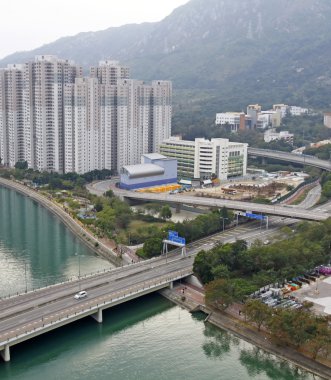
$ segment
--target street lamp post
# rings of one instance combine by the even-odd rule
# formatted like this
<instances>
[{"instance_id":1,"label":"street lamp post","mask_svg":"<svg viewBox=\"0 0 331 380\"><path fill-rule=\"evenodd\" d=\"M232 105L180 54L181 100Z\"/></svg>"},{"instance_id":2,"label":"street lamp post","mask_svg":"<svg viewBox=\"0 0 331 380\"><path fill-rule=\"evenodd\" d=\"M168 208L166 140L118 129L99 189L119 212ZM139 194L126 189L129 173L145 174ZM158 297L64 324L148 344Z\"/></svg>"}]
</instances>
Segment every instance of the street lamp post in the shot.
<instances>
[{"instance_id":1,"label":"street lamp post","mask_svg":"<svg viewBox=\"0 0 331 380\"><path fill-rule=\"evenodd\" d=\"M78 271L79 269L78 275L79 291L81 290L81 280L80 282L81 275L80 260L80 254L76 252L75 255L79 256L78 257Z\"/></svg>"},{"instance_id":2,"label":"street lamp post","mask_svg":"<svg viewBox=\"0 0 331 380\"><path fill-rule=\"evenodd\" d=\"M25 273L25 293L27 293L27 265L26 261L24 261Z\"/></svg>"},{"instance_id":3,"label":"street lamp post","mask_svg":"<svg viewBox=\"0 0 331 380\"><path fill-rule=\"evenodd\" d=\"M222 219L223 227L223 233L225 229L225 222L224 221L229 219L224 217L219 217Z\"/></svg>"}]
</instances>

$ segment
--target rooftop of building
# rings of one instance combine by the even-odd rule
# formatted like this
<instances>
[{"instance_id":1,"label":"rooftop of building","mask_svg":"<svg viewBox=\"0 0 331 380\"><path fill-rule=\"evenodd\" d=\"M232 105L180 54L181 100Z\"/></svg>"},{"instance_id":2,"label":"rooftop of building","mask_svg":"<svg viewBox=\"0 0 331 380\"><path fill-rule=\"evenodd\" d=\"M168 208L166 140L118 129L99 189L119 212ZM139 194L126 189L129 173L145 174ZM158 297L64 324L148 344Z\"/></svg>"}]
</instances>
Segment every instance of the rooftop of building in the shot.
<instances>
[{"instance_id":1,"label":"rooftop of building","mask_svg":"<svg viewBox=\"0 0 331 380\"><path fill-rule=\"evenodd\" d=\"M148 154L143 154L143 157L145 157L152 160L165 160L169 159L165 156L161 154L157 153L146 153Z\"/></svg>"},{"instance_id":2,"label":"rooftop of building","mask_svg":"<svg viewBox=\"0 0 331 380\"><path fill-rule=\"evenodd\" d=\"M137 178L153 176L160 175L164 174L165 169L158 165L152 164L139 164L135 165L129 165L123 166L123 171L127 173L130 179L131 178Z\"/></svg>"}]
</instances>

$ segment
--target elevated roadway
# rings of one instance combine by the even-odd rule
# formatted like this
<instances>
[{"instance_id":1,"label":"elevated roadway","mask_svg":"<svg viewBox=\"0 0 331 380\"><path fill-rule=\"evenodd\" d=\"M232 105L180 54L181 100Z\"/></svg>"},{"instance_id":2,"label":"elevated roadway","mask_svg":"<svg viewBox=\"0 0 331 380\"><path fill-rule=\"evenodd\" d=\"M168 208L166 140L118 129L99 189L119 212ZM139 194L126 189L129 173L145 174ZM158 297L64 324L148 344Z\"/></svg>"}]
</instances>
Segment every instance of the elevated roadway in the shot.
<instances>
[{"instance_id":1,"label":"elevated roadway","mask_svg":"<svg viewBox=\"0 0 331 380\"><path fill-rule=\"evenodd\" d=\"M331 162L329 161L319 159L313 156L306 155L302 154L296 154L287 152L255 148L249 147L248 150L248 154L251 156L262 157L276 159L282 161L302 164L302 165L306 166L310 166L326 170L331 172Z\"/></svg>"},{"instance_id":2,"label":"elevated roadway","mask_svg":"<svg viewBox=\"0 0 331 380\"><path fill-rule=\"evenodd\" d=\"M141 193L119 189L114 190L115 194L124 198L146 201L155 201L170 204L184 204L194 206L201 206L211 208L219 208L226 207L229 209L240 211L247 211L260 214L269 215L273 215L304 220L320 221L326 220L329 216L328 214L322 211L310 210L305 210L299 207L289 206L257 204L257 203L237 201L219 199L186 195L188 193L183 193L179 195L175 194L165 194Z\"/></svg>"},{"instance_id":3,"label":"elevated roadway","mask_svg":"<svg viewBox=\"0 0 331 380\"><path fill-rule=\"evenodd\" d=\"M74 281L66 282L17 296L0 300L0 353L5 361L10 361L10 347L17 344L67 324L71 323L87 316L92 316L97 322L101 323L103 310L166 287L172 287L173 282L191 275L193 271L193 257L185 257L181 258L165 258L150 260L90 276ZM87 291L87 297L79 300L74 299L74 295L82 289Z\"/></svg>"}]
</instances>

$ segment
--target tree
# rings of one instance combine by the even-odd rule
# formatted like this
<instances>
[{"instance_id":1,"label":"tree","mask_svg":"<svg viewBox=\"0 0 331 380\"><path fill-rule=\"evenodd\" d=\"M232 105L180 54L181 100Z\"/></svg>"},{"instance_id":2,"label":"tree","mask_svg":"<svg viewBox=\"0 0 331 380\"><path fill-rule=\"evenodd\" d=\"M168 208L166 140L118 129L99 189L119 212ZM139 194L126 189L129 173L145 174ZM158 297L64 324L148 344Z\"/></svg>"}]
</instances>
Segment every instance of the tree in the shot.
<instances>
[{"instance_id":1,"label":"tree","mask_svg":"<svg viewBox=\"0 0 331 380\"><path fill-rule=\"evenodd\" d=\"M229 306L236 300L235 291L234 287L230 280L224 279L218 279L211 282L206 285L205 292L206 303L210 305L214 306L219 309L224 310Z\"/></svg>"},{"instance_id":2,"label":"tree","mask_svg":"<svg viewBox=\"0 0 331 380\"><path fill-rule=\"evenodd\" d=\"M212 265L211 265L208 252L207 252L203 250L196 255L193 266L193 271L201 281L205 284L213 280L214 277L212 271Z\"/></svg>"},{"instance_id":3,"label":"tree","mask_svg":"<svg viewBox=\"0 0 331 380\"><path fill-rule=\"evenodd\" d=\"M98 198L94 205L94 207L97 213L98 212L99 212L103 210L103 204L100 198Z\"/></svg>"},{"instance_id":4,"label":"tree","mask_svg":"<svg viewBox=\"0 0 331 380\"><path fill-rule=\"evenodd\" d=\"M260 330L262 325L266 323L269 319L271 315L271 309L267 305L263 303L258 300L250 300L245 303L245 304L243 308L243 312L248 320L253 322L257 325L258 329L259 332Z\"/></svg>"},{"instance_id":5,"label":"tree","mask_svg":"<svg viewBox=\"0 0 331 380\"><path fill-rule=\"evenodd\" d=\"M228 268L227 265L219 264L221 265L219 265L212 269L212 273L214 278L217 279L223 278L227 279L230 277L230 273Z\"/></svg>"},{"instance_id":6,"label":"tree","mask_svg":"<svg viewBox=\"0 0 331 380\"><path fill-rule=\"evenodd\" d=\"M28 167L28 162L26 161L17 161L15 165L16 170L17 169L26 170Z\"/></svg>"},{"instance_id":7,"label":"tree","mask_svg":"<svg viewBox=\"0 0 331 380\"><path fill-rule=\"evenodd\" d=\"M331 351L331 330L328 326L327 321L322 322L318 323L316 334L314 338L310 341L308 347L312 354L312 358L315 360L319 354L322 354L325 358L326 356L327 358Z\"/></svg>"},{"instance_id":8,"label":"tree","mask_svg":"<svg viewBox=\"0 0 331 380\"><path fill-rule=\"evenodd\" d=\"M165 219L163 220L170 219L172 217L172 213L170 207L167 205L166 205L162 207L159 214L160 218Z\"/></svg>"},{"instance_id":9,"label":"tree","mask_svg":"<svg viewBox=\"0 0 331 380\"><path fill-rule=\"evenodd\" d=\"M113 198L115 196L113 190L110 189L104 193L104 196L109 198Z\"/></svg>"},{"instance_id":10,"label":"tree","mask_svg":"<svg viewBox=\"0 0 331 380\"><path fill-rule=\"evenodd\" d=\"M155 256L160 255L162 248L162 239L160 238L150 238L144 243L143 248L144 256L148 258L154 257Z\"/></svg>"}]
</instances>

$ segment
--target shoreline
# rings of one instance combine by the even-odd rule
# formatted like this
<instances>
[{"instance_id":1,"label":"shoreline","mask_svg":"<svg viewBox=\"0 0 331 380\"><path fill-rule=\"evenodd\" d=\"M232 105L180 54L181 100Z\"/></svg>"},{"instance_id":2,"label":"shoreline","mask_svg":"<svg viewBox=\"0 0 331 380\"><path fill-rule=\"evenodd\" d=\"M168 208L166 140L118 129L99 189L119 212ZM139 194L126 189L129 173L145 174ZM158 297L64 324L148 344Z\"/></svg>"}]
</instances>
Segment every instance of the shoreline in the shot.
<instances>
[{"instance_id":1,"label":"shoreline","mask_svg":"<svg viewBox=\"0 0 331 380\"><path fill-rule=\"evenodd\" d=\"M85 229L59 206L40 193L18 182L6 179L0 177L0 186L13 190L35 201L60 219L71 232L92 251L97 255L109 261L117 267L119 264L118 258L111 248L107 247L90 232ZM99 246L95 247L96 242Z\"/></svg>"},{"instance_id":2,"label":"shoreline","mask_svg":"<svg viewBox=\"0 0 331 380\"><path fill-rule=\"evenodd\" d=\"M184 308L190 312L200 311L207 315L205 323L210 322L209 323L234 335L260 349L281 359L303 370L319 377L327 380L331 378L331 368L320 362L314 360L289 347L278 346L266 338L264 334L255 331L254 327L247 326L240 320L230 315L228 315L217 310L213 310L201 304L195 304L187 298L183 302L173 289L172 292L169 289L158 292L164 297L176 304Z\"/></svg>"}]
</instances>

